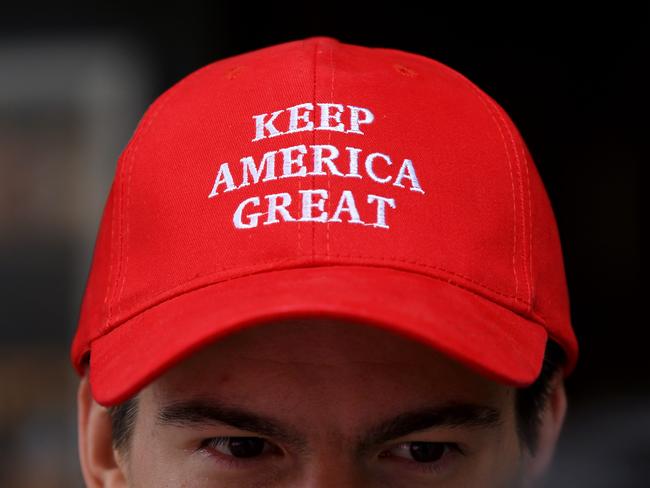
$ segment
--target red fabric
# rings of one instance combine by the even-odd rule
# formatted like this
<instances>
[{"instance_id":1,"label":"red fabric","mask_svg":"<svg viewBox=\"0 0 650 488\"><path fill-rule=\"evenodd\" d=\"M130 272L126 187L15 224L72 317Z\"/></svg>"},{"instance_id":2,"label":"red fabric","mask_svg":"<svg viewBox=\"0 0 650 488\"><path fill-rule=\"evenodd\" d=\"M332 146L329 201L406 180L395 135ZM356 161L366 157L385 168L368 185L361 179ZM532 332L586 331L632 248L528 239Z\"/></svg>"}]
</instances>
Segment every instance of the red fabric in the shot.
<instances>
[{"instance_id":1,"label":"red fabric","mask_svg":"<svg viewBox=\"0 0 650 488\"><path fill-rule=\"evenodd\" d=\"M328 313L369 321L418 337L491 376L520 386L532 382L540 370L547 333L561 344L569 356L566 376L575 368L579 349L571 325L561 246L552 209L538 172L516 126L499 105L464 76L435 60L393 49L356 46L321 36L279 44L215 62L185 77L159 97L147 110L120 158L100 226L70 359L81 375L84 355L91 354L91 385L96 399L107 404L125 398L180 358L223 333L286 314ZM267 159L256 183L249 169L244 187L244 160L258 168L266 153ZM296 129L312 124L312 130L291 131L291 107L311 103L314 109L294 109ZM314 175L317 156L333 160ZM285 213L268 214L272 204L287 203ZM323 103L340 104L341 110L323 107ZM266 173L272 157L274 173ZM238 228L237 209L243 210Z\"/></svg>"}]
</instances>

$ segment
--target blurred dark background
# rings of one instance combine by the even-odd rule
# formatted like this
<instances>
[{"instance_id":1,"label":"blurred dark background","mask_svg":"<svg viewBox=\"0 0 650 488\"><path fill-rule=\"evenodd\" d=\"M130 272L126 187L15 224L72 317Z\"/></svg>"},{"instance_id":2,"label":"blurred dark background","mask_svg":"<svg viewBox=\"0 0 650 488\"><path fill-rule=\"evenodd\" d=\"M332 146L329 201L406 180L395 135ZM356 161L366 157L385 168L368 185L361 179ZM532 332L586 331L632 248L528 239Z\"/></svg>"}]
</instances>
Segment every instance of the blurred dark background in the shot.
<instances>
[{"instance_id":1,"label":"blurred dark background","mask_svg":"<svg viewBox=\"0 0 650 488\"><path fill-rule=\"evenodd\" d=\"M444 62L476 83L509 113L526 141L548 191L556 215L564 253L573 322L581 349L578 367L567 381L569 407L565 427L547 483L548 487L650 487L650 394L647 317L642 313L641 266L642 232L640 207L642 144L647 154L648 12L646 3L578 6L522 3L519 7L394 3L279 2L255 3L187 0L181 3L117 2L8 3L0 14L0 396L0 487L82 487L77 453L75 396L77 380L68 357L99 220L118 157L147 106L167 88L196 69L216 60L273 44L314 35L330 35L344 42L412 51Z\"/></svg>"}]
</instances>

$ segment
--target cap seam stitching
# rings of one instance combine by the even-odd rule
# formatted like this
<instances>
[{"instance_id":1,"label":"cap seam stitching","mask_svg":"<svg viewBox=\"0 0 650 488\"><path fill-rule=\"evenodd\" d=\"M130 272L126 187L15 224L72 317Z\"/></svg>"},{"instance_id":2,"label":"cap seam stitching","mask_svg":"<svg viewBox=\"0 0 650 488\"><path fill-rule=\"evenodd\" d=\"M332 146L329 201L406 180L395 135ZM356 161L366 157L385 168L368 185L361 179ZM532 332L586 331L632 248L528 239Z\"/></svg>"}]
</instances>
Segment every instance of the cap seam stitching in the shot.
<instances>
[{"instance_id":1,"label":"cap seam stitching","mask_svg":"<svg viewBox=\"0 0 650 488\"><path fill-rule=\"evenodd\" d=\"M333 56L334 47L334 43L330 43L330 63L331 69L330 92L330 103L334 103L334 90L335 68ZM330 222L327 218L326 227L326 255L330 255ZM331 175L329 171L327 173L327 181L328 195L331 195ZM328 215L331 215L331 199L327 198L327 207ZM328 141L328 145L331 145L332 131L327 131Z\"/></svg>"},{"instance_id":2,"label":"cap seam stitching","mask_svg":"<svg viewBox=\"0 0 650 488\"><path fill-rule=\"evenodd\" d=\"M110 201L111 211L110 220L111 233L110 234L108 248L109 258L109 262L106 287L104 299L104 309L107 313L106 322L105 326L110 322L111 313L109 297L114 293L114 287L111 289L111 279L113 271L114 238L115 228L117 227L115 219L116 206L116 201L120 201L118 198L118 185L114 185L115 181L111 186L111 192L108 197L113 199ZM116 192L111 196L112 191Z\"/></svg>"},{"instance_id":3,"label":"cap seam stitching","mask_svg":"<svg viewBox=\"0 0 650 488\"><path fill-rule=\"evenodd\" d=\"M516 261L517 251L517 223L518 217L517 206L517 199L512 169L512 162L510 158L510 151L502 130L503 124L508 132L513 145L512 150L516 160L518 172L521 173L519 155L510 130L508 124L504 121L498 106L494 100L479 89L471 80L461 73L446 65L434 59L415 53L403 51L391 48L378 48L391 51L398 54L417 59L428 64L437 66L454 77L460 80L468 86L481 102L497 127L504 146L509 167L510 178L513 191L514 226L513 245L513 272L515 283L515 294L518 294L518 282ZM530 299L532 294L531 289L531 281L527 272L525 256L525 248L522 248L524 255L523 261L524 265L524 279L526 280L528 295L528 301L522 299L522 302L527 303L532 311L532 306ZM523 192L521 186L523 184L520 179L519 200L523 207ZM525 219L522 223L522 233L525 239L526 230ZM490 108L496 111L502 123L494 117L493 112ZM526 218L522 213L522 218ZM525 246L525 241L521 244Z\"/></svg>"},{"instance_id":4,"label":"cap seam stitching","mask_svg":"<svg viewBox=\"0 0 650 488\"><path fill-rule=\"evenodd\" d=\"M154 300L171 292L172 295L144 308L143 310L164 302L174 297L208 286L233 279L266 272L273 271L265 268L213 281L193 287L190 284L198 278L208 278L211 274L202 275L175 287L158 293L150 298ZM465 280L500 296L513 299L519 303L527 304L521 299L514 295L510 295L499 291L464 275L446 269L442 267L419 262L400 259L390 258L390 262L414 264L441 271ZM338 257L347 258L361 258L381 260L388 260L389 258L378 256L344 255L327 255L318 254L293 257L261 263L254 266L273 265L284 262L296 261L306 258L317 257L334 258ZM467 290L477 295L476 291L461 284L451 281L447 278L419 272L411 269L398 268L403 271L445 281L453 285ZM316 265L321 267L341 265L346 266L360 266L391 267L383 264L373 263L335 263L331 264ZM106 329L111 330L130 318L125 318ZM526 309L534 316L539 316L545 322L544 316L539 313ZM218 271L227 271L234 268L224 268ZM181 289L178 293L174 293L174 289ZM186 289L181 288L189 285Z\"/></svg>"},{"instance_id":5,"label":"cap seam stitching","mask_svg":"<svg viewBox=\"0 0 650 488\"><path fill-rule=\"evenodd\" d=\"M125 249L128 244L128 221L126 217L129 208L130 190L131 179L135 156L138 148L143 138L148 132L158 114L175 92L171 91L166 92L166 96L158 101L155 109L147 119L146 125L138 133L125 161L125 167L122 172L121 185L121 195L119 207L119 255L117 275L113 295L110 306L109 319L112 318L114 306L117 306L117 314L121 311L120 300L124 288L126 271L129 256Z\"/></svg>"},{"instance_id":6,"label":"cap seam stitching","mask_svg":"<svg viewBox=\"0 0 650 488\"><path fill-rule=\"evenodd\" d=\"M526 242L527 237L528 221L526 210L525 194L524 189L524 184L521 167L522 165L520 147L519 149L521 137L516 139L513 134L513 129L504 116L501 109L493 104L494 108L503 124L508 132L512 146L513 153L515 157L517 172L519 180L519 195L521 210L521 217L522 241L521 245L523 276L526 283L526 288L529 304L531 293L531 281L527 267L528 261ZM488 103L492 103L489 99Z\"/></svg>"},{"instance_id":7,"label":"cap seam stitching","mask_svg":"<svg viewBox=\"0 0 650 488\"><path fill-rule=\"evenodd\" d=\"M117 174L119 179L113 182L115 189L114 199L112 203L111 222L111 236L109 246L109 268L107 278L107 288L104 302L106 307L107 314L105 327L107 327L112 318L114 305L120 277L122 258L122 224L121 207L123 202L124 180L125 165L129 162L134 143L139 136L139 128L143 126L144 122L144 116L136 128L132 137L126 148L124 153L118 160ZM116 250L117 252L117 275L113 278L113 270L115 269L113 257ZM117 228L118 238L118 242L114 243L115 228ZM160 99L151 104L151 107L158 106ZM116 212L118 217L115 220Z\"/></svg>"},{"instance_id":8,"label":"cap seam stitching","mask_svg":"<svg viewBox=\"0 0 650 488\"><path fill-rule=\"evenodd\" d=\"M219 280L206 283L180 291L157 302L151 303L140 310L108 327L95 337L89 340L89 343L117 328L126 322L136 318L149 309L154 308L178 297L204 288L231 280L268 272L295 269L297 269L292 267L271 270L267 269L257 270ZM476 290L469 288L458 282L451 281L447 278L415 271L410 269L396 268L381 264L371 263L341 263L342 266L361 266L385 268L397 269L409 273L414 273L429 278L445 282L469 292L476 296L488 301L491 301L489 297L476 293ZM527 310L531 317L524 317L519 313L500 304L495 304L501 307L509 310L513 313L527 319L534 318L537 324L547 328L547 319L537 311ZM321 267L336 266L336 264L323 264L309 267ZM504 294L486 287L485 288L497 294L503 295ZM504 295L519 301L521 301L516 296ZM165 291L155 296L157 297L165 293ZM288 261L289 259L279 260L282 261ZM316 255L319 256L328 257L323 255ZM359 256L349 256L352 257L361 257Z\"/></svg>"},{"instance_id":9,"label":"cap seam stitching","mask_svg":"<svg viewBox=\"0 0 650 488\"><path fill-rule=\"evenodd\" d=\"M526 157L526 151L524 145L520 144L520 149L525 170L526 176L526 183L528 202L528 242L529 246L528 255L528 272L530 277L529 284L530 284L529 291L529 299L531 310L534 306L533 273L533 262L532 258L533 252L533 243L532 210L532 206L531 189L529 167L529 158ZM529 155L531 159L533 155Z\"/></svg>"},{"instance_id":10,"label":"cap seam stitching","mask_svg":"<svg viewBox=\"0 0 650 488\"><path fill-rule=\"evenodd\" d=\"M182 79L175 85L167 90L157 101L155 111L148 117L147 124L136 134L133 149L129 151L126 168L122 172L123 176L126 171L126 183L122 177L122 202L120 202L119 223L120 221L120 255L118 271L116 278L117 295L113 294L114 303L110 304L110 311L108 315L109 322L113 315L113 304L117 304L117 313L119 314L121 310L120 300L125 286L129 259L128 248L129 223L127 218L130 204L130 195L132 171L135 164L135 158L140 144L163 109L171 99L179 94L180 88L190 81L193 81L198 78L212 72L211 68L217 63L211 63L200 70L188 75ZM122 263L125 264L122 270Z\"/></svg>"},{"instance_id":11,"label":"cap seam stitching","mask_svg":"<svg viewBox=\"0 0 650 488\"><path fill-rule=\"evenodd\" d=\"M314 106L316 102L317 78L318 38L314 38L313 66L313 81L312 102ZM310 224L311 230L311 247L312 259L315 259L316 251L316 244L315 240L316 226L315 221ZM316 145L316 130L311 130L312 145ZM314 192L315 186L315 175L311 175L311 181L310 190Z\"/></svg>"},{"instance_id":12,"label":"cap seam stitching","mask_svg":"<svg viewBox=\"0 0 650 488\"><path fill-rule=\"evenodd\" d=\"M114 244L113 229L111 231L111 238L109 258L110 258L107 289L111 288L111 294L107 293L105 301L108 301L107 306L107 317L105 327L108 327L112 318L114 306L119 298L118 291L121 277L122 263L124 255L123 250L123 218L122 211L124 202L125 174L130 163L133 150L139 141L142 132L149 122L151 115L157 111L163 100L158 98L152 103L147 111L138 124L126 149L124 154L118 159L118 173L119 179L114 183L118 183L116 190L115 200L113 201L112 222L112 227L118 227L118 242ZM112 277L113 263L113 247L117 247L117 273L114 278ZM117 220L115 220L115 214L117 211Z\"/></svg>"},{"instance_id":13,"label":"cap seam stitching","mask_svg":"<svg viewBox=\"0 0 650 488\"><path fill-rule=\"evenodd\" d=\"M482 102L487 109L489 107L493 110L489 110L492 118L499 128L509 166L511 183L513 190L513 203L515 210L519 204L521 209L520 213L515 211L514 218L513 271L515 278L515 293L518 294L518 285L516 259L517 257L517 240L519 215L521 215L522 241L521 248L523 252L522 264L524 264L524 271L523 275L527 289L527 294L530 298L530 281L525 264L526 262L526 252L525 243L526 225L523 188L523 182L521 178L521 163L516 143L508 123L504 120L503 116L496 103L485 94L478 90L472 82L463 77L460 77L472 90ZM512 163L510 157L511 151L515 158L516 168L519 180L517 185L515 185L512 171ZM504 127L508 134L510 141L510 148L502 131ZM498 120L494 117L493 113L496 113ZM530 301L523 301L530 304Z\"/></svg>"},{"instance_id":14,"label":"cap seam stitching","mask_svg":"<svg viewBox=\"0 0 650 488\"><path fill-rule=\"evenodd\" d=\"M516 258L517 252L517 224L518 218L516 189L513 174L510 150L504 136L503 127L499 120L495 118L492 108L488 104L479 91L475 89L473 83L469 83L463 78L459 78L470 87L472 91L477 97L484 107L492 120L497 127L505 151L509 172L512 191L513 209L513 236L512 263L513 273L515 284L515 295L519 294L519 280L517 274Z\"/></svg>"}]
</instances>

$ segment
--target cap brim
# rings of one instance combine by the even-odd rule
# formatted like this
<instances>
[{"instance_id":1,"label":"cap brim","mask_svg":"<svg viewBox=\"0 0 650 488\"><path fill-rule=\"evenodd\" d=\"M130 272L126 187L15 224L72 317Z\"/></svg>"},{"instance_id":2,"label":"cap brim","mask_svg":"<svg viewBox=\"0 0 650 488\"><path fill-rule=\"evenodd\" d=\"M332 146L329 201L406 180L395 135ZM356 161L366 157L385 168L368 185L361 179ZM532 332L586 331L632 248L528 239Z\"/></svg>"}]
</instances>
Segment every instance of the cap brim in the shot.
<instances>
[{"instance_id":1,"label":"cap brim","mask_svg":"<svg viewBox=\"0 0 650 488\"><path fill-rule=\"evenodd\" d=\"M380 327L427 344L492 380L517 387L528 386L540 373L548 333L543 327L485 298L445 280L393 268L352 265L332 265L273 270L219 282L182 294L148 309L91 343L90 366L90 382L94 398L99 404L112 405L124 401L166 370L201 347L225 335L246 327L293 316L334 316Z\"/></svg>"}]
</instances>

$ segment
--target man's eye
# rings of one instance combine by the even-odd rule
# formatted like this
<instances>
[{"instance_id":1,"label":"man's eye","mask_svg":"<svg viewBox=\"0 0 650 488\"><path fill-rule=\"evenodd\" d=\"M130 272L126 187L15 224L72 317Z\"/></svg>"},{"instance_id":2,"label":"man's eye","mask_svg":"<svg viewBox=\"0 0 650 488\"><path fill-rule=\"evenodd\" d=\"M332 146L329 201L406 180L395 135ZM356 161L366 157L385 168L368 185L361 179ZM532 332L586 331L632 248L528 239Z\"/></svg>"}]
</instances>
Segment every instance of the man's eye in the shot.
<instances>
[{"instance_id":1,"label":"man's eye","mask_svg":"<svg viewBox=\"0 0 650 488\"><path fill-rule=\"evenodd\" d=\"M265 439L257 437L217 437L205 439L201 444L201 448L209 448L215 450L228 457L240 459L257 457L270 450L269 445Z\"/></svg>"},{"instance_id":2,"label":"man's eye","mask_svg":"<svg viewBox=\"0 0 650 488\"><path fill-rule=\"evenodd\" d=\"M415 465L416 469L422 469L426 471L439 471L445 468L452 458L459 454L464 454L458 445L454 443L436 442L415 441L413 442L404 442L387 451L383 452L379 457L397 457L409 459L409 464Z\"/></svg>"}]
</instances>

